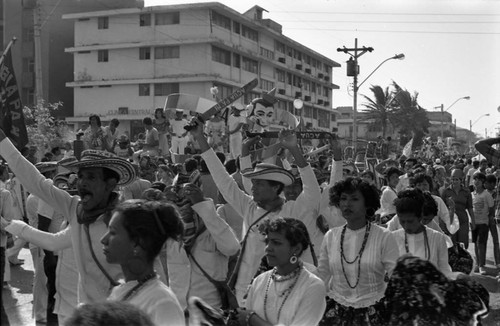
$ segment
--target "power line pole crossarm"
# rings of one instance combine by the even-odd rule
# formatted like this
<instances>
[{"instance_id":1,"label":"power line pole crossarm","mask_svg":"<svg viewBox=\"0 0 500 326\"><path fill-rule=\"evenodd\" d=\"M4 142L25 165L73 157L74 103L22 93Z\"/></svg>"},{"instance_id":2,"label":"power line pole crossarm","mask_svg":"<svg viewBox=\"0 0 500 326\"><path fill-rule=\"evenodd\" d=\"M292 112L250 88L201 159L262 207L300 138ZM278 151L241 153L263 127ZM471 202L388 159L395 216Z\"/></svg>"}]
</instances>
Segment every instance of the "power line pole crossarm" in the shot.
<instances>
[{"instance_id":1,"label":"power line pole crossarm","mask_svg":"<svg viewBox=\"0 0 500 326\"><path fill-rule=\"evenodd\" d=\"M354 48L346 48L345 46L342 48L338 48L336 52L343 52L348 54L352 57L347 62L347 76L353 76L353 131L352 142L354 159L355 159L357 148L357 94L359 87L357 84L359 79L357 77L359 73L358 58L367 52L372 52L374 49L371 47L364 47L358 48L357 38L355 38L355 44Z\"/></svg>"}]
</instances>

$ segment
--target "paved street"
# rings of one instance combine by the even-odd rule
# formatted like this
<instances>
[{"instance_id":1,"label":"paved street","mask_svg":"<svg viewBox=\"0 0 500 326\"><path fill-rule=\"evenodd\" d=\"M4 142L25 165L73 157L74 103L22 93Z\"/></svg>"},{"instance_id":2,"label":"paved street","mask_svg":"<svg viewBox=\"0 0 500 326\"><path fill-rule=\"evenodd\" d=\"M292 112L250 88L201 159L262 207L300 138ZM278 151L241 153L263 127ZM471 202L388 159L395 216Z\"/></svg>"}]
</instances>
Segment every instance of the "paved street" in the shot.
<instances>
[{"instance_id":1,"label":"paved street","mask_svg":"<svg viewBox=\"0 0 500 326\"><path fill-rule=\"evenodd\" d=\"M28 249L23 249L20 254L19 258L24 260L24 264L20 266L11 266L11 279L10 286L6 287L2 290L2 298L9 320L10 326L39 326L44 324L37 324L32 317L32 291L31 291L33 275L33 266L30 253ZM487 270L489 275L483 276L475 273L474 278L486 287L490 293L490 302L491 312L483 324L485 326L495 326L500 325L500 286L494 276L498 273L494 266L492 243L490 238L488 243L487 260ZM469 249L470 253L474 250L472 245ZM5 326L3 322L1 326Z\"/></svg>"}]
</instances>

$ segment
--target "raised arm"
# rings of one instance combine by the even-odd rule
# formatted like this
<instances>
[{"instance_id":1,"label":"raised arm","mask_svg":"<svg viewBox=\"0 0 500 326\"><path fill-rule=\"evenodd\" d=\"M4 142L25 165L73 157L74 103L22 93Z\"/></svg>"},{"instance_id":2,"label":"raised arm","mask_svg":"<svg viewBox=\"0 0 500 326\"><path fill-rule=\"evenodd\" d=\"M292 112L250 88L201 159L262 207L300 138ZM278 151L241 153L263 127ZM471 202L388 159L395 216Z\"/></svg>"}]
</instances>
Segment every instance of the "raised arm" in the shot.
<instances>
[{"instance_id":1,"label":"raised arm","mask_svg":"<svg viewBox=\"0 0 500 326\"><path fill-rule=\"evenodd\" d=\"M479 141L475 143L475 147L477 151L481 153L488 161L498 166L500 163L500 150L495 149L494 150L493 145L498 144L500 144L500 137L495 137L497 138L491 138L479 140Z\"/></svg>"}]
</instances>

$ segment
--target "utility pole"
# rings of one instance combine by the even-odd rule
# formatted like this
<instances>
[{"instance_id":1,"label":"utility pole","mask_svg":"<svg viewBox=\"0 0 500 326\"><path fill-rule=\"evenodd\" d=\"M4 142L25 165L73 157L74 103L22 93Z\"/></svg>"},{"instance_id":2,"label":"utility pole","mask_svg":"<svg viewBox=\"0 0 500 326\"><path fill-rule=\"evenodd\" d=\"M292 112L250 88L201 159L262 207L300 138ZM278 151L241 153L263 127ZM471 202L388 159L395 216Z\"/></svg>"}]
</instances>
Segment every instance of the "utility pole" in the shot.
<instances>
[{"instance_id":1,"label":"utility pole","mask_svg":"<svg viewBox=\"0 0 500 326\"><path fill-rule=\"evenodd\" d=\"M353 76L353 131L352 142L354 159L356 157L357 145L357 93L359 88L358 83L358 77L359 71L358 58L367 52L372 52L374 48L370 47L364 47L358 48L357 38L355 38L355 44L354 48L346 48L345 46L342 48L338 48L336 52L343 52L348 54L352 57L347 61L347 76Z\"/></svg>"},{"instance_id":2,"label":"utility pole","mask_svg":"<svg viewBox=\"0 0 500 326\"><path fill-rule=\"evenodd\" d=\"M35 67L35 83L36 105L41 107L43 100L43 91L42 66L42 62L41 39L41 21L40 6L37 0L34 10L33 8L34 30L34 47L35 61L34 59Z\"/></svg>"},{"instance_id":3,"label":"utility pole","mask_svg":"<svg viewBox=\"0 0 500 326\"><path fill-rule=\"evenodd\" d=\"M442 103L440 107L441 111L441 138L444 142L444 134L443 130L444 126L443 127L444 121L443 123L444 117L444 106Z\"/></svg>"}]
</instances>

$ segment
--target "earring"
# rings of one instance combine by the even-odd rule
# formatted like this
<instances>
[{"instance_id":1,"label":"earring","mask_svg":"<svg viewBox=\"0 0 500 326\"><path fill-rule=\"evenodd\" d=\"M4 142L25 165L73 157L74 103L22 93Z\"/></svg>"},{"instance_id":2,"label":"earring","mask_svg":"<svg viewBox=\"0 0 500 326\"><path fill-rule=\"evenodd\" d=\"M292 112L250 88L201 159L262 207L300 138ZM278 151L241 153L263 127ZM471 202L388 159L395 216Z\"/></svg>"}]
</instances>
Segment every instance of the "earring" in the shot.
<instances>
[{"instance_id":1,"label":"earring","mask_svg":"<svg viewBox=\"0 0 500 326\"><path fill-rule=\"evenodd\" d=\"M290 257L289 262L292 264L296 264L298 260L298 257L294 254Z\"/></svg>"}]
</instances>

